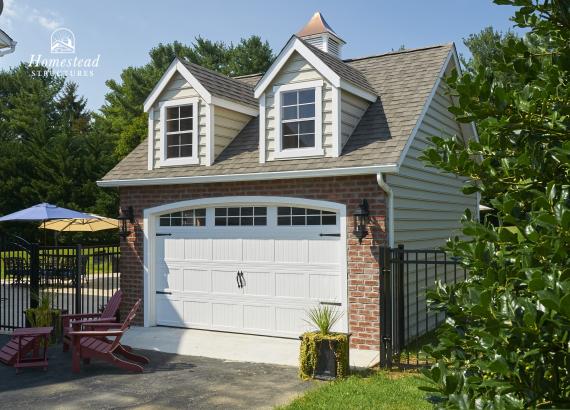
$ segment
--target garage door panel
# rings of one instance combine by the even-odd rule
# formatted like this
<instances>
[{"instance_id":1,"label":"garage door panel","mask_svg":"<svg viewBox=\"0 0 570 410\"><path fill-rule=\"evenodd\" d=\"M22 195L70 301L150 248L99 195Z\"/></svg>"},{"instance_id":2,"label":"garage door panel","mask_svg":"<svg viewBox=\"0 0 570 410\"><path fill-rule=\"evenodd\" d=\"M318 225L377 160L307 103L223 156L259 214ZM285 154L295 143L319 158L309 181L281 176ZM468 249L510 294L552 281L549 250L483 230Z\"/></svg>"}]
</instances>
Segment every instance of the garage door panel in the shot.
<instances>
[{"instance_id":1,"label":"garage door panel","mask_svg":"<svg viewBox=\"0 0 570 410\"><path fill-rule=\"evenodd\" d=\"M179 239L169 238L164 240L164 254L165 260L184 260L184 249L185 239Z\"/></svg>"},{"instance_id":2,"label":"garage door panel","mask_svg":"<svg viewBox=\"0 0 570 410\"><path fill-rule=\"evenodd\" d=\"M207 261L212 259L212 241L209 239L184 239L184 259L186 260L197 261L195 260Z\"/></svg>"},{"instance_id":3,"label":"garage door panel","mask_svg":"<svg viewBox=\"0 0 570 410\"><path fill-rule=\"evenodd\" d=\"M306 313L305 309L299 308L276 307L275 314L275 321L276 331L279 332L298 335L309 329L308 326L303 319L306 318Z\"/></svg>"},{"instance_id":4,"label":"garage door panel","mask_svg":"<svg viewBox=\"0 0 570 410\"><path fill-rule=\"evenodd\" d=\"M208 293L212 292L212 284L211 271L206 269L183 269L183 277L184 285L183 290L186 292L201 292Z\"/></svg>"},{"instance_id":5,"label":"garage door panel","mask_svg":"<svg viewBox=\"0 0 570 410\"><path fill-rule=\"evenodd\" d=\"M157 302L157 321L159 324L170 325L179 325L184 321L183 314L183 302L163 295L157 295L156 304Z\"/></svg>"},{"instance_id":6,"label":"garage door panel","mask_svg":"<svg viewBox=\"0 0 570 410\"><path fill-rule=\"evenodd\" d=\"M260 272L250 271L246 270L243 274L245 284L243 289L244 295L259 296L274 296L274 275L270 272Z\"/></svg>"},{"instance_id":7,"label":"garage door panel","mask_svg":"<svg viewBox=\"0 0 570 410\"><path fill-rule=\"evenodd\" d=\"M274 309L272 306L262 305L244 305L243 309L244 323L244 328L254 330L260 330L262 331L273 330L274 316Z\"/></svg>"},{"instance_id":8,"label":"garage door panel","mask_svg":"<svg viewBox=\"0 0 570 410\"><path fill-rule=\"evenodd\" d=\"M212 282L212 293L219 294L242 294L241 289L237 287L237 282L236 278L237 274L237 270L214 270L214 268L211 272Z\"/></svg>"},{"instance_id":9,"label":"garage door panel","mask_svg":"<svg viewBox=\"0 0 570 410\"><path fill-rule=\"evenodd\" d=\"M275 241L271 239L243 239L243 262L273 262L275 258L274 246Z\"/></svg>"},{"instance_id":10,"label":"garage door panel","mask_svg":"<svg viewBox=\"0 0 570 410\"><path fill-rule=\"evenodd\" d=\"M340 252L338 252L338 241L322 240L308 240L308 264L314 264L337 265L340 261Z\"/></svg>"},{"instance_id":11,"label":"garage door panel","mask_svg":"<svg viewBox=\"0 0 570 410\"><path fill-rule=\"evenodd\" d=\"M277 297L298 298L308 298L308 278L306 273L300 272L295 273L291 272L275 272L275 294Z\"/></svg>"},{"instance_id":12,"label":"garage door panel","mask_svg":"<svg viewBox=\"0 0 570 410\"><path fill-rule=\"evenodd\" d=\"M168 267L166 277L165 279L166 285L164 289L183 289L183 268L178 268Z\"/></svg>"},{"instance_id":13,"label":"garage door panel","mask_svg":"<svg viewBox=\"0 0 570 410\"><path fill-rule=\"evenodd\" d=\"M212 303L212 325L216 327L224 327L230 329L238 329L243 328L243 306L237 304L221 303Z\"/></svg>"},{"instance_id":14,"label":"garage door panel","mask_svg":"<svg viewBox=\"0 0 570 410\"><path fill-rule=\"evenodd\" d=\"M242 239L212 239L213 259L216 261L242 261Z\"/></svg>"},{"instance_id":15,"label":"garage door panel","mask_svg":"<svg viewBox=\"0 0 570 410\"><path fill-rule=\"evenodd\" d=\"M306 240L275 240L275 261L279 263L308 263L308 249Z\"/></svg>"},{"instance_id":16,"label":"garage door panel","mask_svg":"<svg viewBox=\"0 0 570 410\"><path fill-rule=\"evenodd\" d=\"M309 288L310 298L317 301L340 301L340 287L339 285L338 276L315 274L311 274L309 278L310 285Z\"/></svg>"},{"instance_id":17,"label":"garage door panel","mask_svg":"<svg viewBox=\"0 0 570 410\"><path fill-rule=\"evenodd\" d=\"M211 325L212 321L212 311L210 302L184 301L183 305L184 309L184 323L192 325Z\"/></svg>"}]
</instances>

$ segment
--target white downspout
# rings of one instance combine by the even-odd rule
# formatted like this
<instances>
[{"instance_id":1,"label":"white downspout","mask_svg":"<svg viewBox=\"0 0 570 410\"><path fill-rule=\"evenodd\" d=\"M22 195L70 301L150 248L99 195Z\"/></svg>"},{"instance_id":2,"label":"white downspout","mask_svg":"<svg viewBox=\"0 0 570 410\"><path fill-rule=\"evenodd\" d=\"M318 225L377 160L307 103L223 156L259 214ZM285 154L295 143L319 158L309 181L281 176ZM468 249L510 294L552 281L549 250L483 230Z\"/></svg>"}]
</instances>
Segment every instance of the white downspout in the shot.
<instances>
[{"instance_id":1,"label":"white downspout","mask_svg":"<svg viewBox=\"0 0 570 410\"><path fill-rule=\"evenodd\" d=\"M382 172L377 173L377 182L379 186L383 189L387 196L387 203L388 213L387 217L388 221L387 223L388 227L388 244L390 248L394 248L394 221L393 196L393 192L391 188L384 179L384 176Z\"/></svg>"}]
</instances>

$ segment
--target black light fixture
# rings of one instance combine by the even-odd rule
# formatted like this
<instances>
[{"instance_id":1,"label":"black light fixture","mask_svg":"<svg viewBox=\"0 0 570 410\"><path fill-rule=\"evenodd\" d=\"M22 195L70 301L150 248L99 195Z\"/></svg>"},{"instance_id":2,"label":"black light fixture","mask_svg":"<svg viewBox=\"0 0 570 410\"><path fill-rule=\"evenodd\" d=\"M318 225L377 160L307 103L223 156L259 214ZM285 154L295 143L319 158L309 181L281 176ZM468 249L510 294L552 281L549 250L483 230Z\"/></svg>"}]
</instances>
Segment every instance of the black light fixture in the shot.
<instances>
[{"instance_id":1,"label":"black light fixture","mask_svg":"<svg viewBox=\"0 0 570 410\"><path fill-rule=\"evenodd\" d=\"M134 223L134 211L132 206L124 208L120 208L118 219L120 223L120 231L119 233L122 238L126 238L130 233L128 230L128 222Z\"/></svg>"},{"instance_id":2,"label":"black light fixture","mask_svg":"<svg viewBox=\"0 0 570 410\"><path fill-rule=\"evenodd\" d=\"M363 199L353 214L354 224L354 229L353 233L359 241L359 244L362 244L362 240L366 237L368 233L367 228L367 224L369 220L369 210L368 201L365 199Z\"/></svg>"}]
</instances>

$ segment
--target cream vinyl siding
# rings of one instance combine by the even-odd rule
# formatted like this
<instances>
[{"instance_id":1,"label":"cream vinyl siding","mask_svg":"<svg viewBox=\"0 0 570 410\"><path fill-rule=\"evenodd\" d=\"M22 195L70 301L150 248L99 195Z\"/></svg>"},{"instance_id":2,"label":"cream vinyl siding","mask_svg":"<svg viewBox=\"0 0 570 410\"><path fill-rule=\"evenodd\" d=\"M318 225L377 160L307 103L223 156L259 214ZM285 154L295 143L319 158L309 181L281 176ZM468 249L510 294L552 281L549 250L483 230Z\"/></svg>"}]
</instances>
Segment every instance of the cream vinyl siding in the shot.
<instances>
[{"instance_id":1,"label":"cream vinyl siding","mask_svg":"<svg viewBox=\"0 0 570 410\"><path fill-rule=\"evenodd\" d=\"M159 97L153 107L154 113L154 168L160 168L160 150L161 144L160 115L160 111L159 107L161 102L169 101L186 98L197 97L199 98L198 116L199 118L198 124L199 128L198 143L198 154L200 161L200 165L206 165L206 119L205 115L206 111L206 104L204 100L200 98L198 94L179 73L176 73Z\"/></svg>"},{"instance_id":2,"label":"cream vinyl siding","mask_svg":"<svg viewBox=\"0 0 570 410\"><path fill-rule=\"evenodd\" d=\"M253 117L217 106L214 107L214 125L215 159L221 153L251 119Z\"/></svg>"},{"instance_id":3,"label":"cream vinyl siding","mask_svg":"<svg viewBox=\"0 0 570 410\"><path fill-rule=\"evenodd\" d=\"M446 86L441 82L421 124L418 132L403 162L398 175L387 175L387 182L392 187L394 196L394 234L395 244L404 244L406 249L432 249L441 247L449 237L462 236L460 219L467 207L475 211L477 204L476 195L468 196L462 194L463 178L440 172L434 168L428 168L418 158L429 143L427 138L431 136L447 136L458 135L468 139L474 137L464 133L447 108L452 105L452 100L446 93ZM411 340L432 330L444 319L443 315L426 314L426 288L433 289L436 280L451 282L455 279L453 266L448 265L446 275L442 265L427 264L420 263L416 269L415 263L406 265L404 277L405 298L404 307L409 326L405 336L407 340ZM423 261L426 254L419 252L418 259ZM416 256L412 253L408 255L409 260L415 260ZM458 271L458 280L462 279L462 271ZM433 256L428 255L428 259L434 260ZM444 258L440 255L438 261Z\"/></svg>"},{"instance_id":4,"label":"cream vinyl siding","mask_svg":"<svg viewBox=\"0 0 570 410\"><path fill-rule=\"evenodd\" d=\"M348 92L343 90L341 94L341 149L345 145L351 135L365 112L368 108L369 102Z\"/></svg>"},{"instance_id":5,"label":"cream vinyl siding","mask_svg":"<svg viewBox=\"0 0 570 410\"><path fill-rule=\"evenodd\" d=\"M441 247L449 237L460 234L460 219L466 208L476 209L476 195L466 196L460 191L464 181L459 177L441 172L433 168L428 168L418 159L428 144L427 138L431 136L442 136L463 135L461 128L446 108L452 105L451 97L446 94L445 85L441 83L420 126L419 130L403 162L398 175L389 175L386 180L394 192L394 236L395 244L404 244L406 248L424 249Z\"/></svg>"},{"instance_id":6,"label":"cream vinyl siding","mask_svg":"<svg viewBox=\"0 0 570 410\"><path fill-rule=\"evenodd\" d=\"M322 90L322 128L323 148L326 156L332 156L333 141L332 126L333 111L332 104L332 87L320 73L312 66L299 54L296 52L291 55L289 60L284 66L267 89L266 94L266 157L267 161L274 160L276 127L275 120L275 100L273 90L274 86L317 80L321 80L324 82Z\"/></svg>"}]
</instances>

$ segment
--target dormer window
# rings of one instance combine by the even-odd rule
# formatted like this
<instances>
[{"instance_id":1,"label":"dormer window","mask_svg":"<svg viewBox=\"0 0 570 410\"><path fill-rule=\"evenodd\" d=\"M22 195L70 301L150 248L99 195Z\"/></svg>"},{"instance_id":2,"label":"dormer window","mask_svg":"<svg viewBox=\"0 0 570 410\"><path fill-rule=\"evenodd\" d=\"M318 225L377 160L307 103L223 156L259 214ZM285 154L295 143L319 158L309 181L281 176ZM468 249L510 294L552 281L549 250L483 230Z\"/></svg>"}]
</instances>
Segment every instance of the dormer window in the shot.
<instances>
[{"instance_id":1,"label":"dormer window","mask_svg":"<svg viewBox=\"0 0 570 410\"><path fill-rule=\"evenodd\" d=\"M194 98L168 101L162 103L160 112L161 118L162 143L161 150L161 165L179 165L198 164L198 100Z\"/></svg>"},{"instance_id":2,"label":"dormer window","mask_svg":"<svg viewBox=\"0 0 570 410\"><path fill-rule=\"evenodd\" d=\"M282 85L274 88L276 107L276 147L275 158L282 159L310 156L320 156L324 154L322 147L322 92L323 80Z\"/></svg>"}]
</instances>

